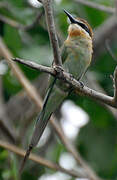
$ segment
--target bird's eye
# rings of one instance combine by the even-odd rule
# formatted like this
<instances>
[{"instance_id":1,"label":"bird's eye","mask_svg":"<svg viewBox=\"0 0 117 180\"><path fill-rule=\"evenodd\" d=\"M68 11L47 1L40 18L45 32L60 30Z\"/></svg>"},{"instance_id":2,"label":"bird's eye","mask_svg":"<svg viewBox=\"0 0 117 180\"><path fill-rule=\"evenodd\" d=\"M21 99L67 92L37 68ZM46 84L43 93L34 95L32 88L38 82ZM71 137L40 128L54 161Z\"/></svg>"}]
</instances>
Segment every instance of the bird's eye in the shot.
<instances>
[{"instance_id":1,"label":"bird's eye","mask_svg":"<svg viewBox=\"0 0 117 180\"><path fill-rule=\"evenodd\" d=\"M89 33L90 37L91 35L89 28L84 24L80 22L75 22L82 27L85 31Z\"/></svg>"}]
</instances>

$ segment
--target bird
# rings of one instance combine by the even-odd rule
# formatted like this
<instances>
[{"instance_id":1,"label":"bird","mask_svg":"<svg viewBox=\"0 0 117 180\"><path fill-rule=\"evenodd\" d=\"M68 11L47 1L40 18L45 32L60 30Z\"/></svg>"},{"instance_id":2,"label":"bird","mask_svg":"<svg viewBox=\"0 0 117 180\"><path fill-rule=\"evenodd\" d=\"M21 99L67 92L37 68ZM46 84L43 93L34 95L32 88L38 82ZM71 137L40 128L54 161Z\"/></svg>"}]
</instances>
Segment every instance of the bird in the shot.
<instances>
[{"instance_id":1,"label":"bird","mask_svg":"<svg viewBox=\"0 0 117 180\"><path fill-rule=\"evenodd\" d=\"M86 20L83 19L78 17L78 18L73 17L69 12L64 9L64 11L70 21L70 23L68 27L68 35L66 40L65 40L61 49L61 56L63 68L66 72L70 73L73 77L79 81L81 80L88 68L91 63L93 50L93 42L92 44L93 38L93 33L92 29ZM20 172L23 172L22 171L31 151L38 143L43 133L50 118L52 114L64 100L68 95L71 90L71 86L66 83L60 80L53 77L51 77L50 84L49 88L45 97L43 106L42 110L37 118L37 119L32 137L31 141L26 152L25 156L23 160L20 168Z\"/></svg>"}]
</instances>

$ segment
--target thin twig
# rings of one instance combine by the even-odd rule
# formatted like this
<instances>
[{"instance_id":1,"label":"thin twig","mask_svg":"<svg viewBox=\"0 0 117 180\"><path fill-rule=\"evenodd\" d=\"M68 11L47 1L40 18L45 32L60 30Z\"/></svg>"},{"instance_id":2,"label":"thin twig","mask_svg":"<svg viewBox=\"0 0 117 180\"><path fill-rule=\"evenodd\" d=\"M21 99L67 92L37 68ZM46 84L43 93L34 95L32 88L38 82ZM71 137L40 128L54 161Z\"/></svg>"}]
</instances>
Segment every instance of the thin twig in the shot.
<instances>
[{"instance_id":1,"label":"thin twig","mask_svg":"<svg viewBox=\"0 0 117 180\"><path fill-rule=\"evenodd\" d=\"M114 15L112 16L103 22L94 32L94 38L95 36L94 43L94 60L96 56L96 58L96 59L100 59L98 58L97 57L98 55L99 57L99 53L103 50L106 39L109 39L107 38L111 39L112 37L116 37L117 23L117 17Z\"/></svg>"},{"instance_id":2,"label":"thin twig","mask_svg":"<svg viewBox=\"0 0 117 180\"><path fill-rule=\"evenodd\" d=\"M43 3L43 4L45 11L46 21L48 28L49 35L53 50L54 60L55 65L59 66L63 66L62 65L60 54L60 51L58 43L58 41L55 28L54 20L53 16L53 12L51 4L52 4L51 0L44 0Z\"/></svg>"},{"instance_id":3,"label":"thin twig","mask_svg":"<svg viewBox=\"0 0 117 180\"><path fill-rule=\"evenodd\" d=\"M16 21L1 14L0 15L0 20L9 25L17 29L19 29L25 31L29 31L30 30L37 24L44 13L43 11L41 12L39 12L36 17L32 23L28 25L24 25Z\"/></svg>"},{"instance_id":4,"label":"thin twig","mask_svg":"<svg viewBox=\"0 0 117 180\"><path fill-rule=\"evenodd\" d=\"M18 62L27 66L33 69L38 70L42 72L48 73L52 75L55 75L56 74L53 68L41 65L29 60L25 60L20 58L12 58L12 60Z\"/></svg>"},{"instance_id":5,"label":"thin twig","mask_svg":"<svg viewBox=\"0 0 117 180\"><path fill-rule=\"evenodd\" d=\"M100 85L97 81L95 75L95 73L91 72L87 72L87 73L84 80L85 80L86 83L87 81L88 86L94 89L95 90L100 92L104 94L108 94L107 93ZM114 108L105 104L103 104L107 109L108 110L109 110L115 119L116 121L117 119L117 110ZM102 103L101 104L102 106Z\"/></svg>"},{"instance_id":6,"label":"thin twig","mask_svg":"<svg viewBox=\"0 0 117 180\"><path fill-rule=\"evenodd\" d=\"M109 40L107 39L105 42L106 48L109 53L113 59L113 60L117 62L117 58L114 54L109 44Z\"/></svg>"},{"instance_id":7,"label":"thin twig","mask_svg":"<svg viewBox=\"0 0 117 180\"><path fill-rule=\"evenodd\" d=\"M92 8L99 9L97 10L103 11L109 13L114 13L115 12L115 8L109 7L99 4L95 3L96 2L85 0L75 0L75 2L88 6Z\"/></svg>"},{"instance_id":8,"label":"thin twig","mask_svg":"<svg viewBox=\"0 0 117 180\"><path fill-rule=\"evenodd\" d=\"M62 167L57 164L54 163L39 156L35 155L32 153L31 152L29 159L37 163L52 169L55 170L60 171L64 173L71 175L69 176L77 177L81 177L78 173L72 170L68 170ZM24 157L25 155L25 151L23 149L19 148L18 147L7 142L5 142L1 140L0 141L0 146L6 149L8 149L8 150L17 154ZM86 177L85 174L84 177Z\"/></svg>"},{"instance_id":9,"label":"thin twig","mask_svg":"<svg viewBox=\"0 0 117 180\"><path fill-rule=\"evenodd\" d=\"M81 86L80 82L73 78L71 78L72 76L68 73L67 73L64 71L60 72L60 71L56 74L55 70L54 68L46 67L41 65L41 66L36 63L31 63L33 62L27 61L29 62L22 60L24 59L21 59L21 63L27 65L32 68L38 70L36 69L43 71L44 68L44 72L48 73L59 78L60 79L64 80L65 81L74 87L75 92L79 94L85 95L85 96L93 98L94 100L98 100L99 101L107 104L113 107L117 107L117 105L113 103L113 97L108 96L91 89L85 86L83 88L82 85ZM12 60L17 60L15 61L20 62L20 58L15 58ZM33 67L32 65L33 64Z\"/></svg>"},{"instance_id":10,"label":"thin twig","mask_svg":"<svg viewBox=\"0 0 117 180\"><path fill-rule=\"evenodd\" d=\"M7 24L8 24L13 27L17 29L19 29L23 27L21 24L14 20L12 20L12 19L7 17L0 14L0 20Z\"/></svg>"},{"instance_id":11,"label":"thin twig","mask_svg":"<svg viewBox=\"0 0 117 180\"><path fill-rule=\"evenodd\" d=\"M39 24L39 20L40 20L44 13L44 11L42 11L38 13L36 17L31 24L27 25L25 25L21 28L23 29L21 30L28 31L34 28L35 26L35 25Z\"/></svg>"}]
</instances>

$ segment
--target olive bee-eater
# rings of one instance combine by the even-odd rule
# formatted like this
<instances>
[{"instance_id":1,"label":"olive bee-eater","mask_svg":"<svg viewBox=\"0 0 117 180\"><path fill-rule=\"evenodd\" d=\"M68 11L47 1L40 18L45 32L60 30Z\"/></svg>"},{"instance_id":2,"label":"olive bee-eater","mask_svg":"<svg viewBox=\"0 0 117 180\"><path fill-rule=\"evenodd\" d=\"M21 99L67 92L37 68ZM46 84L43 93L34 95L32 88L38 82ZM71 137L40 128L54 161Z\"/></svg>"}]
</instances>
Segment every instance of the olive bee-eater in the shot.
<instances>
[{"instance_id":1,"label":"olive bee-eater","mask_svg":"<svg viewBox=\"0 0 117 180\"><path fill-rule=\"evenodd\" d=\"M68 28L68 36L66 40L65 40L61 50L61 57L64 70L65 70L78 80L82 78L90 64L91 62L93 49L92 51L92 41L93 33L91 28L89 24L83 19L79 18L75 18L69 13L65 10L64 11L70 20L70 24ZM65 83L58 79L54 81L54 77L52 78L51 76L51 82L53 82L49 89L45 98L43 108L37 119L37 120L31 142L28 149L24 159L22 163L20 171L21 170L22 170L26 160L28 157L32 148L36 146L39 141L48 122L51 115L63 101L70 91L71 89L69 85ZM55 86L54 83L55 81L56 81Z\"/></svg>"}]
</instances>

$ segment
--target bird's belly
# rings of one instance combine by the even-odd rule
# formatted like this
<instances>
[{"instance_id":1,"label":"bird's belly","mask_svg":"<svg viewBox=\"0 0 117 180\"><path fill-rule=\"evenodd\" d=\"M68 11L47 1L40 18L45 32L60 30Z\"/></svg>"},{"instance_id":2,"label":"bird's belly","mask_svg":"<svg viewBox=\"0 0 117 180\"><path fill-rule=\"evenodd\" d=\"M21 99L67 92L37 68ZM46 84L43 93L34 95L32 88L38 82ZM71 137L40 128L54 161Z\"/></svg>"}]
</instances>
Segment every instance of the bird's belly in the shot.
<instances>
[{"instance_id":1,"label":"bird's belly","mask_svg":"<svg viewBox=\"0 0 117 180\"><path fill-rule=\"evenodd\" d=\"M71 51L73 52L69 53L69 55L67 59L64 64L64 68L67 69L65 70L72 74L75 78L79 79L81 77L88 67L90 63L91 55L87 53L82 53L81 51L79 52L75 52Z\"/></svg>"}]
</instances>

